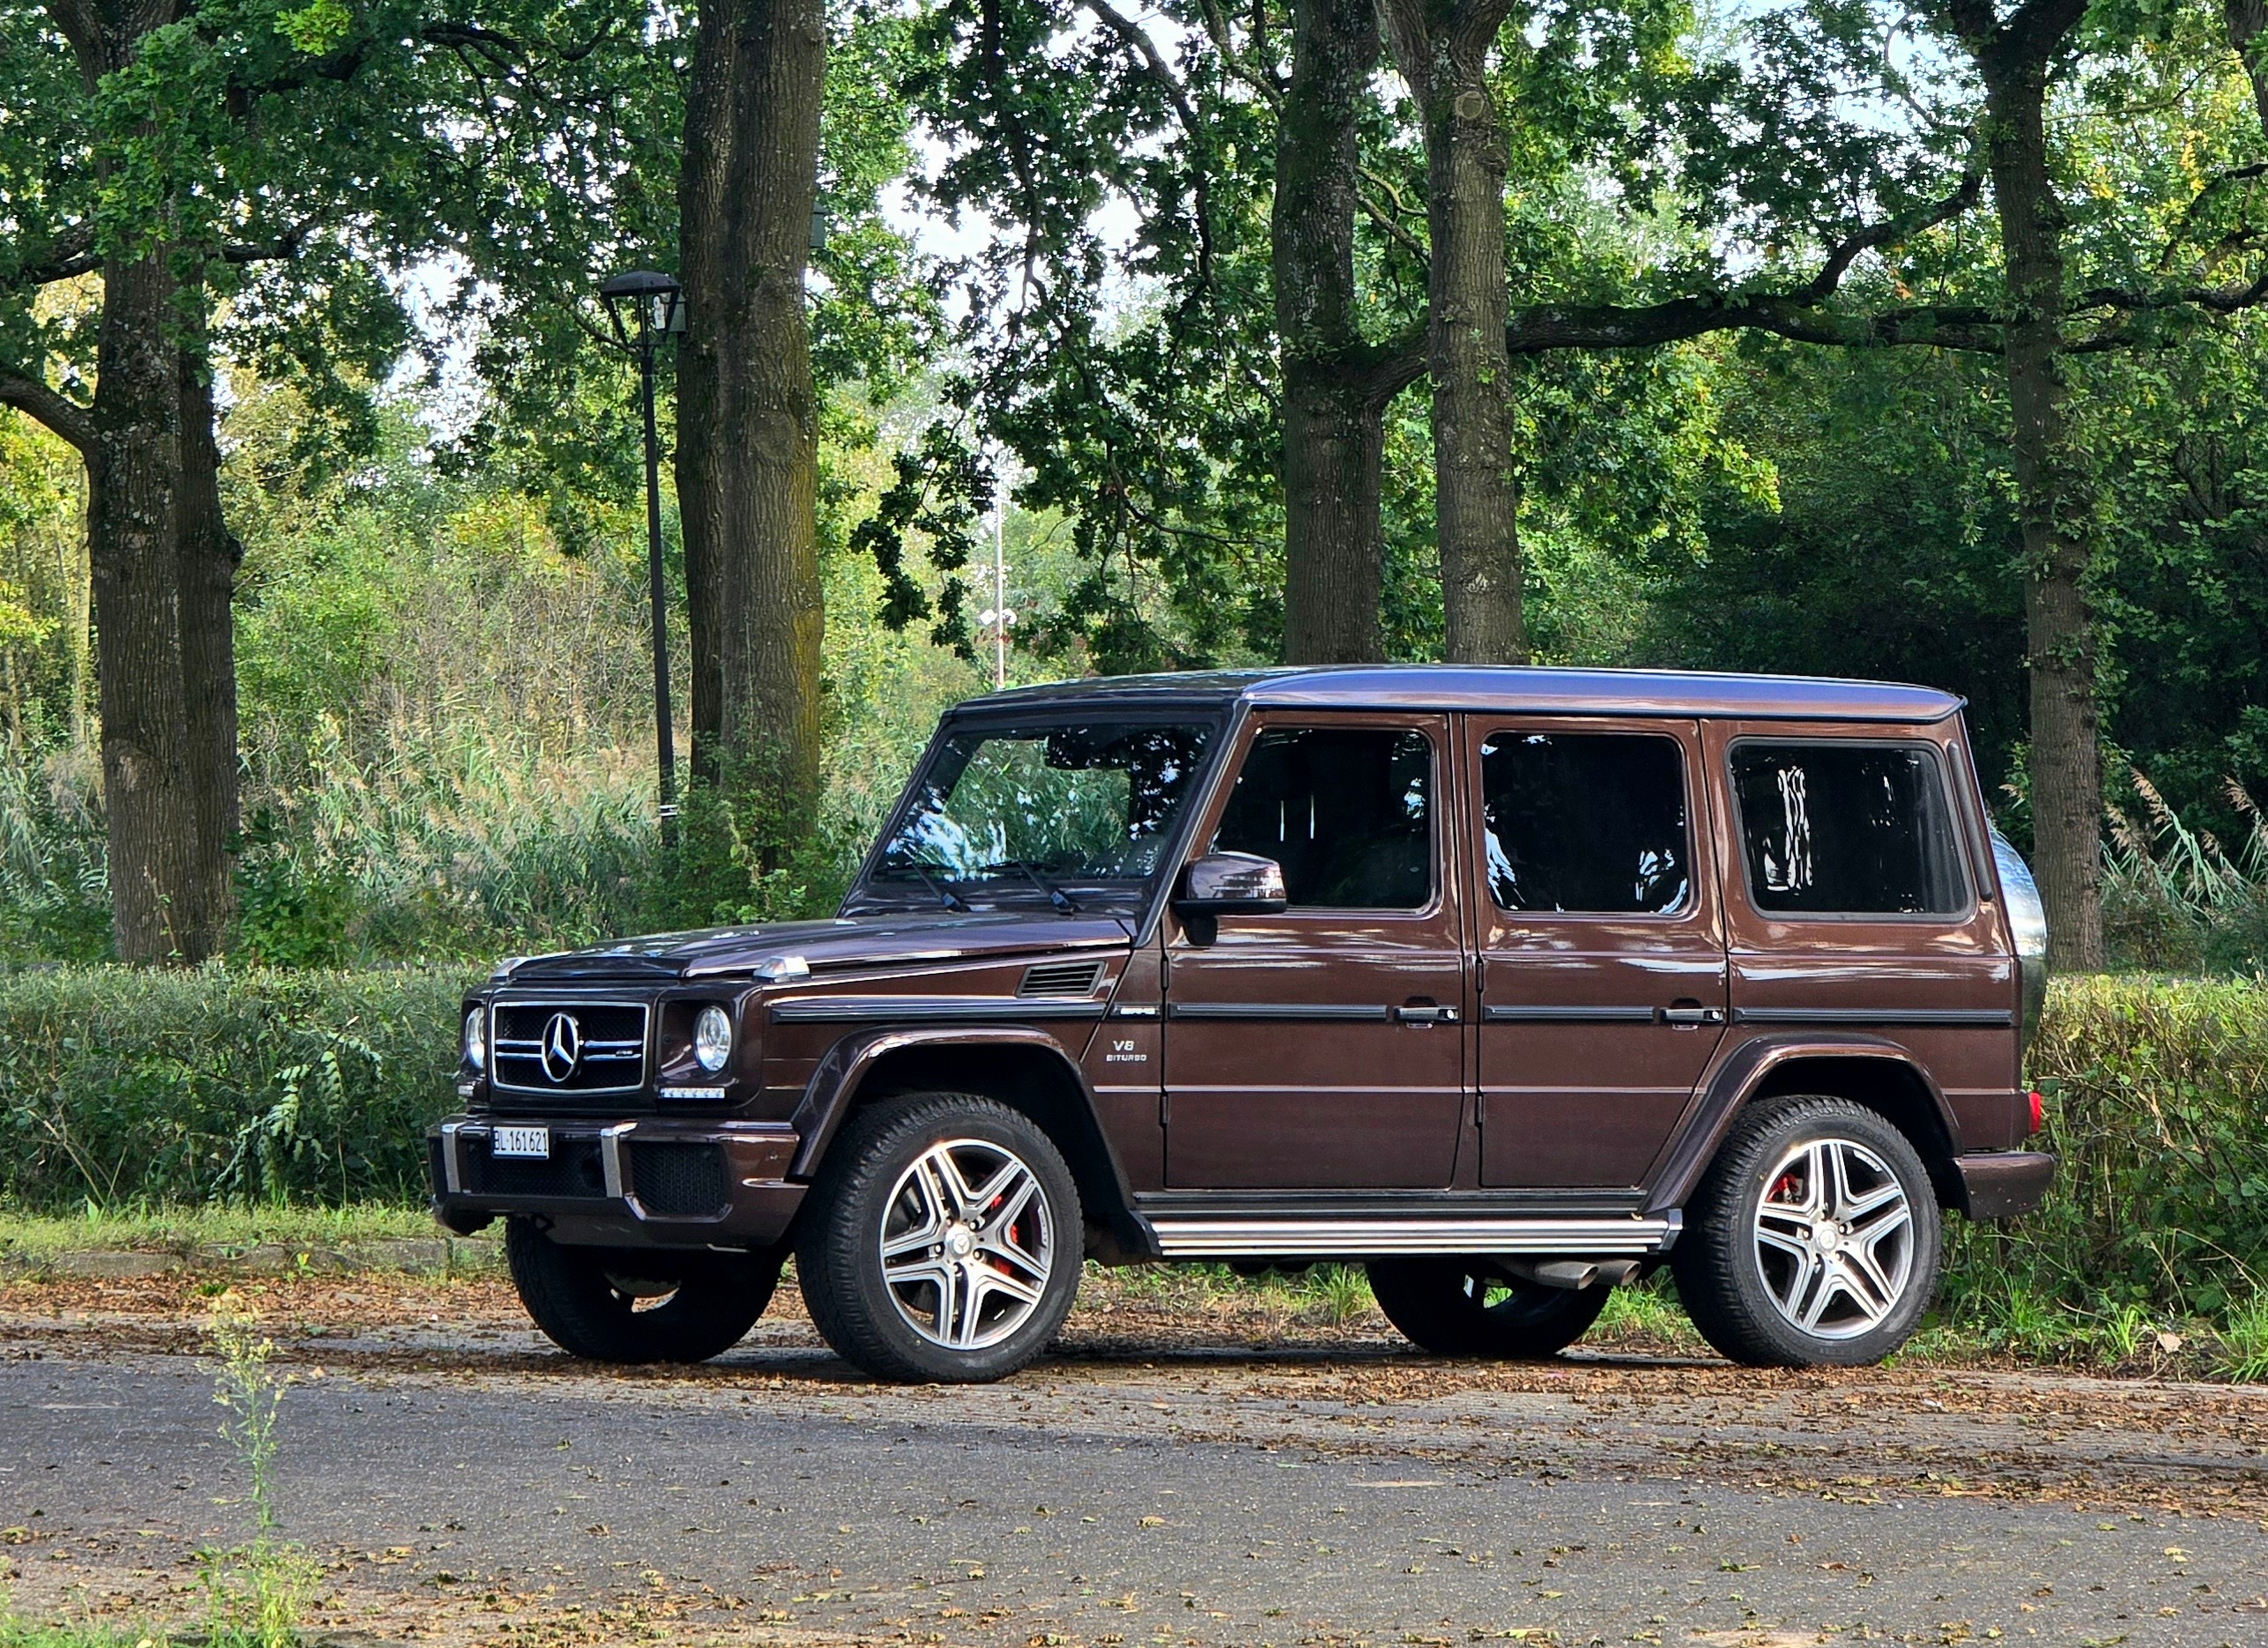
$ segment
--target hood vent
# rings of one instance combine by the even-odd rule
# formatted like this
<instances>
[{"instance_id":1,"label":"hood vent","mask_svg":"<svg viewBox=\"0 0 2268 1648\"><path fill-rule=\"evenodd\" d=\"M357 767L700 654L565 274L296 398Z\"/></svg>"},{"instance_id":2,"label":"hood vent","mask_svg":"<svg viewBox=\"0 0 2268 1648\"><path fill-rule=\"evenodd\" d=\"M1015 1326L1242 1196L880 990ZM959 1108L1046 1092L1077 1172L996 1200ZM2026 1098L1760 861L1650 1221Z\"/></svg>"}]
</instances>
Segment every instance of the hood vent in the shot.
<instances>
[{"instance_id":1,"label":"hood vent","mask_svg":"<svg viewBox=\"0 0 2268 1648\"><path fill-rule=\"evenodd\" d=\"M1090 997L1099 984L1107 964L1101 961L1080 961L1043 963L1034 966L1026 972L1017 992L1020 998Z\"/></svg>"}]
</instances>

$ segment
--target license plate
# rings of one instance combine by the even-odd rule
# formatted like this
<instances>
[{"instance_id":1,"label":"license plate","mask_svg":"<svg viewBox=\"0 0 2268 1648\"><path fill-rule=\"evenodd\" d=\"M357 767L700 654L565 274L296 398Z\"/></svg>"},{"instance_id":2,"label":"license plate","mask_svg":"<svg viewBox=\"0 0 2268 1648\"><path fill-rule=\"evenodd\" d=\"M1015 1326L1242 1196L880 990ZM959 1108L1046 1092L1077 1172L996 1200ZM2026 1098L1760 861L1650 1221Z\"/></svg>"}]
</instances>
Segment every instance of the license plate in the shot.
<instances>
[{"instance_id":1,"label":"license plate","mask_svg":"<svg viewBox=\"0 0 2268 1648\"><path fill-rule=\"evenodd\" d=\"M544 1125L506 1125L494 1127L490 1153L496 1157L534 1159L548 1159L551 1153L550 1129Z\"/></svg>"}]
</instances>

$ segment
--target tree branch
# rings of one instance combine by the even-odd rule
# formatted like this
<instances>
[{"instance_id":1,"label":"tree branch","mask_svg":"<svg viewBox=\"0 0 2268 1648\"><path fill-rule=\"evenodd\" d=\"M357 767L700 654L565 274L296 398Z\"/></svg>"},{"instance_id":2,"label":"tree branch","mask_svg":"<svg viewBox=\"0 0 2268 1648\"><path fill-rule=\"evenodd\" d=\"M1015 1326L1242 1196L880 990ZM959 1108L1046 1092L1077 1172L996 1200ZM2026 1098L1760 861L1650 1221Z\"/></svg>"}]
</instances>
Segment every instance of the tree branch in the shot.
<instances>
[{"instance_id":1,"label":"tree branch","mask_svg":"<svg viewBox=\"0 0 2268 1648\"><path fill-rule=\"evenodd\" d=\"M0 286L15 288L48 285L90 272L100 265L93 253L92 227L81 225L71 227L16 264L16 272L0 282Z\"/></svg>"},{"instance_id":2,"label":"tree branch","mask_svg":"<svg viewBox=\"0 0 2268 1648\"><path fill-rule=\"evenodd\" d=\"M1151 77L1162 86L1190 143L1202 152L1208 147L1208 137L1183 85L1145 31L1104 0L1080 0L1101 22L1141 57ZM1203 287L1212 286L1212 253L1210 208L1209 167L1203 154L1194 158L1188 169L1193 194L1193 219L1197 244L1198 278Z\"/></svg>"},{"instance_id":3,"label":"tree branch","mask_svg":"<svg viewBox=\"0 0 2268 1648\"><path fill-rule=\"evenodd\" d=\"M93 451L96 434L87 411L35 378L0 369L0 405L16 406L85 455Z\"/></svg>"}]
</instances>

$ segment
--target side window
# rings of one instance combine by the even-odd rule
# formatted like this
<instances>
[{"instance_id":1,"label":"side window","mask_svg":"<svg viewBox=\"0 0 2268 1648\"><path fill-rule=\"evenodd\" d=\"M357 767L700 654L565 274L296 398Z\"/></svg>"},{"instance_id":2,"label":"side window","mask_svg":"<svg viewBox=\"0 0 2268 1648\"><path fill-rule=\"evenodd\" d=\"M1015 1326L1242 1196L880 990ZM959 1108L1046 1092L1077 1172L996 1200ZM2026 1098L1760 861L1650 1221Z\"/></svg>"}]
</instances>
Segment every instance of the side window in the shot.
<instances>
[{"instance_id":1,"label":"side window","mask_svg":"<svg viewBox=\"0 0 2268 1648\"><path fill-rule=\"evenodd\" d=\"M1689 896L1690 861L1682 753L1672 739L1648 734L1575 734L1508 731L1488 737L1482 748L1483 816L1489 887L1498 906L1505 910L1614 914L1659 914L1679 909Z\"/></svg>"},{"instance_id":2,"label":"side window","mask_svg":"<svg viewBox=\"0 0 2268 1648\"><path fill-rule=\"evenodd\" d=\"M1430 739L1416 731L1363 728L1269 728L1251 746L1212 843L1214 850L1251 853L1277 860L1282 867L1291 907L1417 910L1429 903L1434 880L1431 811L1434 761Z\"/></svg>"},{"instance_id":3,"label":"side window","mask_svg":"<svg viewBox=\"0 0 2268 1648\"><path fill-rule=\"evenodd\" d=\"M1730 755L1750 895L1758 909L1769 912L1909 915L1956 913L1968 899L1939 762L1929 748L1908 746L1742 741Z\"/></svg>"}]
</instances>

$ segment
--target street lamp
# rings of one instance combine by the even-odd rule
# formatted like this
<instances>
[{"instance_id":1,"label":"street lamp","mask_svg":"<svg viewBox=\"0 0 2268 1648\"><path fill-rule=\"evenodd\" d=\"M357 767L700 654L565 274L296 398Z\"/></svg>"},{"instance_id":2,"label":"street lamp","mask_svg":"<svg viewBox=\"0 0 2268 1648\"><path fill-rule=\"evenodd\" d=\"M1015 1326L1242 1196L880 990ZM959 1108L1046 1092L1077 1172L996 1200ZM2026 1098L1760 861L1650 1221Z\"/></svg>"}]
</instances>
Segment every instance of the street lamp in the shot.
<instances>
[{"instance_id":1,"label":"street lamp","mask_svg":"<svg viewBox=\"0 0 2268 1648\"><path fill-rule=\"evenodd\" d=\"M655 353L656 338L685 330L685 308L680 283L666 274L641 271L616 275L600 286L617 343L638 356L641 372L648 513L649 571L659 780L659 820L664 847L675 845L677 812L674 776L674 747L667 640L667 614L658 477L658 445L655 396Z\"/></svg>"}]
</instances>

